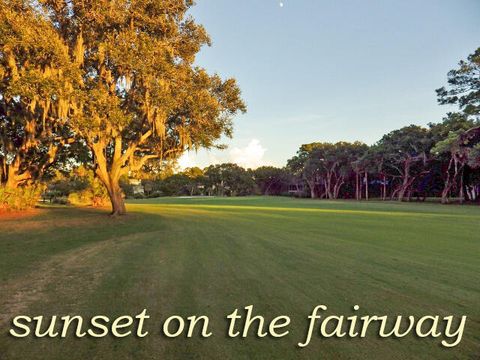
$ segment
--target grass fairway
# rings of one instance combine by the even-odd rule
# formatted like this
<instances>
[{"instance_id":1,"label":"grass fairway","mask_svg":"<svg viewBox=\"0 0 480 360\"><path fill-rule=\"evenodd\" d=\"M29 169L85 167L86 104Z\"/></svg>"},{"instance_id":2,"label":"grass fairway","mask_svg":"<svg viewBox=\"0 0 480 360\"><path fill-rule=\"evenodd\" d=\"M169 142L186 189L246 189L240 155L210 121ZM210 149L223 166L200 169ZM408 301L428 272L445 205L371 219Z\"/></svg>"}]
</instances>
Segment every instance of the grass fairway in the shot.
<instances>
[{"instance_id":1,"label":"grass fairway","mask_svg":"<svg viewBox=\"0 0 480 360\"><path fill-rule=\"evenodd\" d=\"M111 219L101 211L70 208L43 208L30 217L0 219L0 304L1 314L0 359L336 359L478 359L480 355L480 207L420 204L332 202L259 197L228 199L167 199L130 202L128 217ZM376 338L374 331L364 339L324 339L315 335L307 348L300 350L295 345L304 339L308 323L306 317L317 303L329 306L328 314L352 315L352 305L359 304L361 315L468 315L464 339L458 347L446 350L440 346L441 339L419 339L409 336L400 340ZM127 314L136 315L146 307L151 318L146 326L150 333L146 338L102 339L15 339L7 335L10 319L15 315L53 315L80 314L86 317L101 314L111 317ZM226 337L226 315L236 308L251 305L268 319L285 314L291 317L290 335L281 339L263 338L232 339ZM160 335L161 325L168 315L209 315L213 336L208 339L168 339Z\"/></svg>"}]
</instances>

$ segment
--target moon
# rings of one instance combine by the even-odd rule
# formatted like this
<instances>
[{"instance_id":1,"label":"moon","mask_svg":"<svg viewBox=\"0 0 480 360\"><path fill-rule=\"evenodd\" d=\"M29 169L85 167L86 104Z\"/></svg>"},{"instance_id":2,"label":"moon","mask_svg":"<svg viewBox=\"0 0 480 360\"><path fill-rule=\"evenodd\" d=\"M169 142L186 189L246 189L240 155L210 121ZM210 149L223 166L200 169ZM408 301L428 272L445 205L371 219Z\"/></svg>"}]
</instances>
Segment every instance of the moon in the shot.
<instances>
[{"instance_id":1,"label":"moon","mask_svg":"<svg viewBox=\"0 0 480 360\"><path fill-rule=\"evenodd\" d=\"M283 2L279 2L279 5L281 8L284 7L284 3Z\"/></svg>"}]
</instances>

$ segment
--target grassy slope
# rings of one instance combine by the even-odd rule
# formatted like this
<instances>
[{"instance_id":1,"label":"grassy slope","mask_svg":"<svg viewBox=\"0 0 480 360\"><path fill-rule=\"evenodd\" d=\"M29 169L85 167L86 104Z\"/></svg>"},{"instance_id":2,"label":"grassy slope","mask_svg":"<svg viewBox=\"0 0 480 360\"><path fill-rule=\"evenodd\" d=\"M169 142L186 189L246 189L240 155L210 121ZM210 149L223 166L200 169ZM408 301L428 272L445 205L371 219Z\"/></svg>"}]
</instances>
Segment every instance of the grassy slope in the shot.
<instances>
[{"instance_id":1,"label":"grassy slope","mask_svg":"<svg viewBox=\"0 0 480 360\"><path fill-rule=\"evenodd\" d=\"M239 198L235 199L168 199L132 202L129 206L132 215L121 219L111 219L96 211L67 208L49 208L30 218L0 220L0 308L3 319L15 314L106 314L112 316L129 313L134 315L146 307L152 318L149 323L150 336L141 340L135 338L90 340L52 339L15 340L7 336L8 325L0 317L0 359L80 359L95 358L232 359L314 358L357 359L449 359L453 358L476 359L480 353L480 238L478 230L480 208L415 204L334 202L268 198ZM332 313L351 315L351 305L360 304L360 313L384 315L465 314L469 316L465 337L459 347L447 351L438 346L439 340L420 340L410 337L399 340L380 340L372 335L364 340L324 340L315 336L308 348L299 351L294 344L303 340L307 324L305 318L316 304L327 304ZM268 318L286 313L292 317L291 335L280 340L251 338L244 340L226 338L224 316L232 309L251 304ZM161 321L173 313L186 315L203 314L210 316L214 336L207 340L179 338L171 341L159 335Z\"/></svg>"}]
</instances>

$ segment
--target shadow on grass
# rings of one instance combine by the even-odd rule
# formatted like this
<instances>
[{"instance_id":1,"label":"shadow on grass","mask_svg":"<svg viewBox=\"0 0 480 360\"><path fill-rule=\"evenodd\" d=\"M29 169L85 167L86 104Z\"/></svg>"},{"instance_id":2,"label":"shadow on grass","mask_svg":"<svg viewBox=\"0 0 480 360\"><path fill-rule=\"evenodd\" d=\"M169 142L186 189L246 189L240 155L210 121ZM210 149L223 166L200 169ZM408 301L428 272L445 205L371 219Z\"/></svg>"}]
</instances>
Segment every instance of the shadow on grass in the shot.
<instances>
[{"instance_id":1,"label":"shadow on grass","mask_svg":"<svg viewBox=\"0 0 480 360\"><path fill-rule=\"evenodd\" d=\"M35 268L38 264L55 255L89 245L118 238L125 238L131 235L155 231L161 231L165 229L165 222L161 213L151 214L132 211L129 215L118 217L110 217L108 209L81 208L62 206L41 206L33 212L23 216L0 219L0 243L3 249L0 253L0 281L4 281L12 277L19 276Z\"/></svg>"}]
</instances>

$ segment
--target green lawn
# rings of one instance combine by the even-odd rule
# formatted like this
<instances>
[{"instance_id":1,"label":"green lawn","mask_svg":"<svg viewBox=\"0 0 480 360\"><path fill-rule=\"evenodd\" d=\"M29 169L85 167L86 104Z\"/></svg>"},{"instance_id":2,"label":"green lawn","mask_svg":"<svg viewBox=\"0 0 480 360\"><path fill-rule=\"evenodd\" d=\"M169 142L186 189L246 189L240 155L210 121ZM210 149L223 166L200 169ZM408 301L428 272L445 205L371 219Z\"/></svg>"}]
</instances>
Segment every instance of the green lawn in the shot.
<instances>
[{"instance_id":1,"label":"green lawn","mask_svg":"<svg viewBox=\"0 0 480 360\"><path fill-rule=\"evenodd\" d=\"M480 207L421 204L333 202L260 197L228 199L171 199L132 201L128 207L130 215L112 220L105 211L59 207L47 207L28 217L0 219L0 359L342 359L478 359L480 355ZM329 306L328 314L352 315L352 305L359 304L361 315L468 315L464 338L458 347L447 351L439 345L441 339L418 339L411 336L398 340L377 338L374 333L363 339L323 339L315 335L307 348L301 350L295 345L304 339L308 323L306 317L318 303ZM136 315L145 308L151 317L147 327L151 334L142 340L135 337L91 339L15 339L8 336L9 320L15 315L53 315L80 314L86 317L101 314L113 317L125 314ZM252 304L267 319L288 314L292 320L289 336L280 339L250 337L246 339L227 339L225 316L233 310ZM162 321L171 314L209 316L213 336L207 339L181 337L170 340L160 335Z\"/></svg>"}]
</instances>

